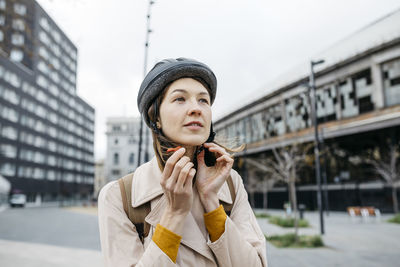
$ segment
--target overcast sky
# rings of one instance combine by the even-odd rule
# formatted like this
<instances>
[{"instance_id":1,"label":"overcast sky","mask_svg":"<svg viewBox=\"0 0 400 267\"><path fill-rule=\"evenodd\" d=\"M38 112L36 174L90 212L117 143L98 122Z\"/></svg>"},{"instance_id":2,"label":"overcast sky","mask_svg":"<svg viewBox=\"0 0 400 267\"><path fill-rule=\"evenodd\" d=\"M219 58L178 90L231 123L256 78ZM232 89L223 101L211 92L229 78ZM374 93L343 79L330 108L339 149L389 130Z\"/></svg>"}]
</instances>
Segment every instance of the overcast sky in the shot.
<instances>
[{"instance_id":1,"label":"overcast sky","mask_svg":"<svg viewBox=\"0 0 400 267\"><path fill-rule=\"evenodd\" d=\"M264 86L286 71L302 62L307 61L316 54L359 29L400 7L399 0L282 0L278 1L258 0L237 1L233 0L155 0L152 10L150 45L148 70L159 60L166 58L187 57L199 60L209 65L216 74L218 81L218 91L216 100L213 106L213 119L217 118L261 90L269 91ZM120 116L138 116L136 97L143 75L146 17L148 1L128 0L37 0L78 48L77 94L96 109L95 160L104 158L106 149L105 122L107 117Z\"/></svg>"}]
</instances>

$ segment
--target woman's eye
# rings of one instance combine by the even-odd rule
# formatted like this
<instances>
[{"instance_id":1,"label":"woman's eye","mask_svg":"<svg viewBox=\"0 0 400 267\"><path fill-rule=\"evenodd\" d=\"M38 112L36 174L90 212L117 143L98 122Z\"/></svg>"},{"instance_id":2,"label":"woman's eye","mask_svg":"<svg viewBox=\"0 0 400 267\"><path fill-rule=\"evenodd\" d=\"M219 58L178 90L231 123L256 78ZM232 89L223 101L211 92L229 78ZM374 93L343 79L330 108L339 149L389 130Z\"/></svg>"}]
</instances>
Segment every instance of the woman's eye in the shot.
<instances>
[{"instance_id":1,"label":"woman's eye","mask_svg":"<svg viewBox=\"0 0 400 267\"><path fill-rule=\"evenodd\" d=\"M208 100L203 98L204 99L200 99L200 101L208 104L209 103Z\"/></svg>"},{"instance_id":2,"label":"woman's eye","mask_svg":"<svg viewBox=\"0 0 400 267\"><path fill-rule=\"evenodd\" d=\"M179 102L186 100L182 97L179 97L174 100L176 101L181 101Z\"/></svg>"}]
</instances>

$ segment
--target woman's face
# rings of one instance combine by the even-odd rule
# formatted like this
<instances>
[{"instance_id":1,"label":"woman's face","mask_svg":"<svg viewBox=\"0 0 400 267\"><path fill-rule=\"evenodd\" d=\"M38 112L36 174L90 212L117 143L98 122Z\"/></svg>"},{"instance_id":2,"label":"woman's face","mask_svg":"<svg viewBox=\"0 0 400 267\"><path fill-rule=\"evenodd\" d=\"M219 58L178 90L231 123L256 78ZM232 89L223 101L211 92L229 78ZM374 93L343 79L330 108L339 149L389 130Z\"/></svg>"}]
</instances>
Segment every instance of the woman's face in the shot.
<instances>
[{"instance_id":1,"label":"woman's face","mask_svg":"<svg viewBox=\"0 0 400 267\"><path fill-rule=\"evenodd\" d=\"M170 84L160 106L160 118L161 128L166 137L177 143L184 145L195 146L203 144L208 138L210 133L211 117L210 95L205 87L199 82L190 78L181 78Z\"/></svg>"}]
</instances>

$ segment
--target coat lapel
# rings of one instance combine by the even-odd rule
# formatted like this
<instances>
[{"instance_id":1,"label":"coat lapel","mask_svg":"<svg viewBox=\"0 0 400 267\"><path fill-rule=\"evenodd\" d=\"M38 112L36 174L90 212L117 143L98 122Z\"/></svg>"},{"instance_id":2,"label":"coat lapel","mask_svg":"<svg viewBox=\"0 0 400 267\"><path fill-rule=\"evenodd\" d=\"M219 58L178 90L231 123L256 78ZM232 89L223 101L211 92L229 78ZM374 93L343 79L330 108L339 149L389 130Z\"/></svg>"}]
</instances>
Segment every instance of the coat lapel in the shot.
<instances>
[{"instance_id":1,"label":"coat lapel","mask_svg":"<svg viewBox=\"0 0 400 267\"><path fill-rule=\"evenodd\" d=\"M190 248L213 261L214 261L214 257L211 251L207 245L205 239L194 218L191 212L186 216L183 230L181 244L182 244ZM164 194L154 206L154 207L144 220L155 227L160 221L164 211L167 206L167 200Z\"/></svg>"}]
</instances>

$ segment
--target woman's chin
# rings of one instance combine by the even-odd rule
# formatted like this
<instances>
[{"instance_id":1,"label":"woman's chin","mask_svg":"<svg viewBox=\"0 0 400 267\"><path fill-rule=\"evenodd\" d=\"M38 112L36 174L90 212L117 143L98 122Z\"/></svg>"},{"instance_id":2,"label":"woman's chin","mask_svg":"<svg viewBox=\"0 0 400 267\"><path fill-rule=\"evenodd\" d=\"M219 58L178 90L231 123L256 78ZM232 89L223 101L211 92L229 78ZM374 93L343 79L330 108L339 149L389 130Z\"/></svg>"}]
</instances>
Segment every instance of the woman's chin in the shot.
<instances>
[{"instance_id":1,"label":"woman's chin","mask_svg":"<svg viewBox=\"0 0 400 267\"><path fill-rule=\"evenodd\" d=\"M190 140L182 140L179 142L178 143L182 144L184 146L199 146L203 144L203 143L207 140L203 138L199 138L193 139L193 138Z\"/></svg>"}]
</instances>

